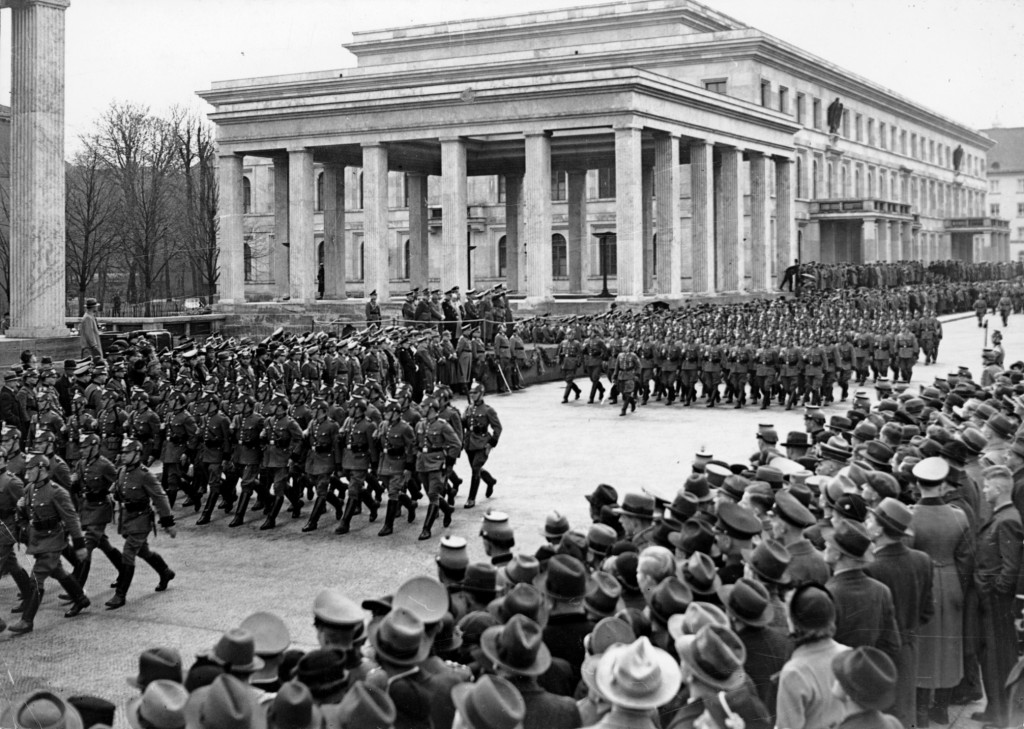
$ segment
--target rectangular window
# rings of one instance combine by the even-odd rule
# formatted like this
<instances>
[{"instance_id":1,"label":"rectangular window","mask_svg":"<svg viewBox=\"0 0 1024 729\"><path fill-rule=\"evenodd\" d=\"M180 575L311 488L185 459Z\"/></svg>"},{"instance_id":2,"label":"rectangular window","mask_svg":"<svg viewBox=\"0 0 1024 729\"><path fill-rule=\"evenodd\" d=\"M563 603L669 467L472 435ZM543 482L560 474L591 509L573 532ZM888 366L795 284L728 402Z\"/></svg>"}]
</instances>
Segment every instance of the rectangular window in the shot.
<instances>
[{"instance_id":1,"label":"rectangular window","mask_svg":"<svg viewBox=\"0 0 1024 729\"><path fill-rule=\"evenodd\" d=\"M934 140L929 140L929 161L933 164L935 161L935 144Z\"/></svg>"},{"instance_id":2,"label":"rectangular window","mask_svg":"<svg viewBox=\"0 0 1024 729\"><path fill-rule=\"evenodd\" d=\"M989 192L993 194L999 194L999 185L1000 181L997 179L993 179L989 181L990 183L990 187Z\"/></svg>"},{"instance_id":3,"label":"rectangular window","mask_svg":"<svg viewBox=\"0 0 1024 729\"><path fill-rule=\"evenodd\" d=\"M551 177L551 197L552 201L563 201L567 200L567 172L552 170Z\"/></svg>"},{"instance_id":4,"label":"rectangular window","mask_svg":"<svg viewBox=\"0 0 1024 729\"><path fill-rule=\"evenodd\" d=\"M799 124L803 124L805 117L805 95L802 93L797 93L796 98L796 119Z\"/></svg>"},{"instance_id":5,"label":"rectangular window","mask_svg":"<svg viewBox=\"0 0 1024 729\"><path fill-rule=\"evenodd\" d=\"M766 108L771 106L771 86L770 81L762 80L760 84L760 102L761 106Z\"/></svg>"},{"instance_id":6,"label":"rectangular window","mask_svg":"<svg viewBox=\"0 0 1024 729\"><path fill-rule=\"evenodd\" d=\"M890 126L890 150L894 152L897 151L897 128L894 126Z\"/></svg>"},{"instance_id":7,"label":"rectangular window","mask_svg":"<svg viewBox=\"0 0 1024 729\"><path fill-rule=\"evenodd\" d=\"M812 107L812 120L813 128L820 130L822 128L821 123L821 100L814 97Z\"/></svg>"},{"instance_id":8,"label":"rectangular window","mask_svg":"<svg viewBox=\"0 0 1024 729\"><path fill-rule=\"evenodd\" d=\"M875 121L869 117L867 125L867 143L872 146L876 145L875 144Z\"/></svg>"},{"instance_id":9,"label":"rectangular window","mask_svg":"<svg viewBox=\"0 0 1024 729\"><path fill-rule=\"evenodd\" d=\"M842 133L843 137L849 139L850 137L850 116L849 112L844 112L842 119L841 125Z\"/></svg>"},{"instance_id":10,"label":"rectangular window","mask_svg":"<svg viewBox=\"0 0 1024 729\"><path fill-rule=\"evenodd\" d=\"M779 88L778 109L781 113L789 114L788 103L789 103L788 96L789 91L788 88L780 86Z\"/></svg>"},{"instance_id":11,"label":"rectangular window","mask_svg":"<svg viewBox=\"0 0 1024 729\"><path fill-rule=\"evenodd\" d=\"M567 278L567 245L565 237L557 233L552 235L552 276L556 278Z\"/></svg>"},{"instance_id":12,"label":"rectangular window","mask_svg":"<svg viewBox=\"0 0 1024 729\"><path fill-rule=\"evenodd\" d=\"M861 114L857 114L855 118L855 137L857 142L863 142L863 117Z\"/></svg>"},{"instance_id":13,"label":"rectangular window","mask_svg":"<svg viewBox=\"0 0 1024 729\"><path fill-rule=\"evenodd\" d=\"M1024 178L1017 178L1017 192L1020 193L1024 193Z\"/></svg>"},{"instance_id":14,"label":"rectangular window","mask_svg":"<svg viewBox=\"0 0 1024 729\"><path fill-rule=\"evenodd\" d=\"M1017 217L1024 217L1024 203L1018 203L1017 206Z\"/></svg>"},{"instance_id":15,"label":"rectangular window","mask_svg":"<svg viewBox=\"0 0 1024 729\"><path fill-rule=\"evenodd\" d=\"M911 156L916 159L918 158L918 138L916 133L911 133Z\"/></svg>"},{"instance_id":16,"label":"rectangular window","mask_svg":"<svg viewBox=\"0 0 1024 729\"><path fill-rule=\"evenodd\" d=\"M498 276L501 277L506 275L507 271L507 237L504 235L499 238L497 255L498 261Z\"/></svg>"},{"instance_id":17,"label":"rectangular window","mask_svg":"<svg viewBox=\"0 0 1024 729\"><path fill-rule=\"evenodd\" d=\"M1000 204L996 203L992 203L990 206L990 216L999 216L1000 212Z\"/></svg>"},{"instance_id":18,"label":"rectangular window","mask_svg":"<svg viewBox=\"0 0 1024 729\"><path fill-rule=\"evenodd\" d=\"M497 203L505 203L507 198L506 179L504 175L497 175Z\"/></svg>"},{"instance_id":19,"label":"rectangular window","mask_svg":"<svg viewBox=\"0 0 1024 729\"><path fill-rule=\"evenodd\" d=\"M615 167L606 167L598 169L598 198L607 199L615 197Z\"/></svg>"},{"instance_id":20,"label":"rectangular window","mask_svg":"<svg viewBox=\"0 0 1024 729\"><path fill-rule=\"evenodd\" d=\"M716 79L712 80L704 80L704 88L709 91L724 94L727 92L727 80L723 79Z\"/></svg>"},{"instance_id":21,"label":"rectangular window","mask_svg":"<svg viewBox=\"0 0 1024 729\"><path fill-rule=\"evenodd\" d=\"M1018 227L1017 230L1017 239L1020 240L1024 240L1024 227Z\"/></svg>"},{"instance_id":22,"label":"rectangular window","mask_svg":"<svg viewBox=\"0 0 1024 729\"><path fill-rule=\"evenodd\" d=\"M907 144L907 134L906 130L900 130L900 153L906 156L908 151Z\"/></svg>"},{"instance_id":23,"label":"rectangular window","mask_svg":"<svg viewBox=\"0 0 1024 729\"><path fill-rule=\"evenodd\" d=\"M887 124L879 122L879 131L880 147L883 149L888 149L888 141Z\"/></svg>"}]
</instances>

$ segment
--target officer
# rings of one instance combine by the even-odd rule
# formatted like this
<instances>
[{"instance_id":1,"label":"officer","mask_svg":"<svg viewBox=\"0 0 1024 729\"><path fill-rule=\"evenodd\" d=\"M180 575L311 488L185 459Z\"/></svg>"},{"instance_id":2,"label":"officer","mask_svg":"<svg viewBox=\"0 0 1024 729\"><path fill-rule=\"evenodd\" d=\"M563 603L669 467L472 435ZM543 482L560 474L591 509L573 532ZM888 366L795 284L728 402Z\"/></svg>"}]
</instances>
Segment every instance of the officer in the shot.
<instances>
[{"instance_id":1,"label":"officer","mask_svg":"<svg viewBox=\"0 0 1024 729\"><path fill-rule=\"evenodd\" d=\"M110 542L105 530L107 525L112 523L114 514L111 496L111 488L117 480L117 469L111 461L101 454L100 438L94 434L83 434L80 438L80 449L81 457L76 464L72 479L77 488L80 521L84 532L87 558L81 561L73 574L84 590L90 570L92 553L98 546L119 574L123 566L122 554Z\"/></svg>"},{"instance_id":2,"label":"officer","mask_svg":"<svg viewBox=\"0 0 1024 729\"><path fill-rule=\"evenodd\" d=\"M369 522L375 522L377 518L377 506L366 487L367 472L378 462L377 446L374 423L367 418L367 401L360 397L355 397L349 403L349 416L339 434L339 447L343 449L341 463L342 473L349 480L348 495L340 525L334 530L336 534L343 535L349 533L351 520L360 502L369 508Z\"/></svg>"},{"instance_id":3,"label":"officer","mask_svg":"<svg viewBox=\"0 0 1024 729\"><path fill-rule=\"evenodd\" d=\"M557 352L557 359L566 385L564 391L562 403L567 403L570 391L574 393L577 401L581 394L580 388L575 384L574 380L579 366L582 349L576 338L575 331L571 329L559 345Z\"/></svg>"},{"instance_id":4,"label":"officer","mask_svg":"<svg viewBox=\"0 0 1024 729\"><path fill-rule=\"evenodd\" d=\"M339 424L328 417L329 405L325 399L317 398L313 404L313 420L304 434L309 446L305 462L305 473L315 483L316 497L308 521L302 528L303 533L317 530L320 517L326 512L328 504L335 509L336 519L341 518L343 507L342 503L334 493L331 478L341 461L341 455L338 444Z\"/></svg>"},{"instance_id":5,"label":"officer","mask_svg":"<svg viewBox=\"0 0 1024 729\"><path fill-rule=\"evenodd\" d=\"M636 408L636 381L641 371L641 361L633 351L633 344L627 340L623 340L621 350L616 358L612 378L617 384L622 397L622 404L620 416L625 416L628 406L634 413Z\"/></svg>"},{"instance_id":6,"label":"officer","mask_svg":"<svg viewBox=\"0 0 1024 729\"><path fill-rule=\"evenodd\" d=\"M509 342L512 353L511 383L513 391L521 390L525 387L523 379L522 373L526 368L526 353L525 346L522 336L522 331L520 325L515 325Z\"/></svg>"},{"instance_id":7,"label":"officer","mask_svg":"<svg viewBox=\"0 0 1024 729\"><path fill-rule=\"evenodd\" d=\"M377 302L377 290L372 290L369 296L369 300L365 306L365 319L369 327L374 328L379 328L382 318L380 308Z\"/></svg>"},{"instance_id":8,"label":"officer","mask_svg":"<svg viewBox=\"0 0 1024 729\"><path fill-rule=\"evenodd\" d=\"M415 518L415 505L403 491L415 468L415 450L416 438L412 426L401 417L401 407L397 401L390 401L385 404L384 413L385 419L376 430L375 436L378 441L380 457L377 471L382 487L386 490L388 498L384 525L377 536L388 536L393 533L394 523L404 499L406 503L410 524Z\"/></svg>"},{"instance_id":9,"label":"officer","mask_svg":"<svg viewBox=\"0 0 1024 729\"><path fill-rule=\"evenodd\" d=\"M143 447L142 461L147 467L152 464L158 453L160 429L160 419L150 406L150 397L143 389L134 389L131 394L131 409L125 427L125 431L129 438L139 441Z\"/></svg>"},{"instance_id":10,"label":"officer","mask_svg":"<svg viewBox=\"0 0 1024 729\"><path fill-rule=\"evenodd\" d=\"M595 394L598 394L598 401L604 401L605 389L601 382L602 370L607 354L607 346L597 335L596 331L592 331L590 336L584 347L584 366L592 384L588 404L594 404Z\"/></svg>"},{"instance_id":11,"label":"officer","mask_svg":"<svg viewBox=\"0 0 1024 729\"><path fill-rule=\"evenodd\" d=\"M499 373L497 384L499 392L511 392L512 362L512 353L510 341L505 332L504 324L498 324L494 327L496 331L493 344ZM601 385L598 380L598 388ZM590 399L593 400L593 392Z\"/></svg>"},{"instance_id":12,"label":"officer","mask_svg":"<svg viewBox=\"0 0 1024 729\"><path fill-rule=\"evenodd\" d=\"M268 530L276 527L276 519L282 508L286 495L291 499L292 518L298 518L302 504L297 495L288 489L289 472L290 463L299 461L303 438L301 426L289 413L289 403L285 395L277 393L271 401L272 414L265 419L261 433L261 443L265 444L262 465L273 487L274 499L260 530Z\"/></svg>"},{"instance_id":13,"label":"officer","mask_svg":"<svg viewBox=\"0 0 1024 729\"><path fill-rule=\"evenodd\" d=\"M228 528L238 527L243 524L248 506L254 491L261 488L260 481L260 464L262 460L262 450L261 433L263 426L263 418L255 412L255 399L250 394L241 394L235 403L234 416L231 425L231 431L236 444L232 456L235 471L240 474L240 486L241 492L234 516ZM260 497L264 502L269 503L269 495L261 492Z\"/></svg>"},{"instance_id":14,"label":"officer","mask_svg":"<svg viewBox=\"0 0 1024 729\"><path fill-rule=\"evenodd\" d=\"M475 382L470 389L469 397L470 403L463 414L462 420L463 430L463 445L472 470L469 494L464 508L474 508L481 478L486 484L485 498L491 498L497 480L483 467L487 460L490 452L497 444L502 431L502 426L495 410L483 400L484 390L482 383Z\"/></svg>"},{"instance_id":15,"label":"officer","mask_svg":"<svg viewBox=\"0 0 1024 729\"><path fill-rule=\"evenodd\" d=\"M172 508L179 490L190 491L192 487L187 481L186 472L188 457L187 452L188 444L196 437L197 427L195 419L187 409L187 401L185 396L180 390L173 390L167 397L167 413L163 428L163 440L161 458L163 464L162 475L162 486L166 493Z\"/></svg>"},{"instance_id":16,"label":"officer","mask_svg":"<svg viewBox=\"0 0 1024 729\"><path fill-rule=\"evenodd\" d=\"M901 322L900 332L895 339L895 346L900 379L908 383L911 379L913 366L916 362L917 356L919 349L918 341L910 331L906 321Z\"/></svg>"},{"instance_id":17,"label":"officer","mask_svg":"<svg viewBox=\"0 0 1024 729\"><path fill-rule=\"evenodd\" d=\"M234 480L229 491L226 487L224 476L231 466L230 458L233 448L230 420L221 408L220 398L215 392L204 393L201 401L205 407L206 412L202 425L198 430L199 446L199 457L196 461L204 466L200 470L205 476L204 481L200 481L197 487L198 498L201 498L203 488L208 486L209 491L202 515L197 521L197 525L204 525L210 522L219 497L223 499L225 511L231 512L235 503Z\"/></svg>"},{"instance_id":18,"label":"officer","mask_svg":"<svg viewBox=\"0 0 1024 729\"><path fill-rule=\"evenodd\" d=\"M27 553L35 557L32 575L36 586L25 598L24 609L20 621L9 628L12 633L21 634L31 632L43 596L46 578L54 577L71 599L71 605L64 617L75 617L91 604L78 582L64 570L59 557L70 535L76 558L80 563L88 557L80 522L69 493L50 479L50 459L41 452L30 452L25 467L26 492L18 504L22 525L27 532Z\"/></svg>"},{"instance_id":19,"label":"officer","mask_svg":"<svg viewBox=\"0 0 1024 729\"><path fill-rule=\"evenodd\" d=\"M434 393L441 409L439 417L450 425L455 432L460 444L463 442L463 435L462 416L456 408L451 404L453 393L449 387L441 387ZM454 466L461 452L461 446L452 453L446 453L445 465L447 474L446 481L450 484L447 489L447 500L449 505L454 506L455 500L463 480L455 473ZM411 475L410 482L419 493L420 488L414 471ZM414 500L419 498L419 495L415 495Z\"/></svg>"},{"instance_id":20,"label":"officer","mask_svg":"<svg viewBox=\"0 0 1024 729\"><path fill-rule=\"evenodd\" d=\"M464 394L468 393L468 388L472 378L473 354L473 347L470 335L473 326L466 325L462 330L455 349L455 355L457 362L457 371L456 389L460 394Z\"/></svg>"},{"instance_id":21,"label":"officer","mask_svg":"<svg viewBox=\"0 0 1024 729\"><path fill-rule=\"evenodd\" d=\"M21 531L17 523L17 507L25 492L25 483L8 469L8 454L6 449L0 447L0 575L9 573L15 582L22 597L22 606L35 591L35 584L31 579L27 571L18 563L15 550ZM21 612L23 607L17 607L11 612Z\"/></svg>"},{"instance_id":22,"label":"officer","mask_svg":"<svg viewBox=\"0 0 1024 729\"><path fill-rule=\"evenodd\" d=\"M431 529L440 511L444 511L443 526L447 528L451 523L453 509L444 498L445 494L444 482L446 455L453 451L457 452L460 445L454 430L444 421L439 418L440 406L435 398L427 398L424 402L425 418L418 422L415 429L416 439L416 462L415 467L421 483L426 486L429 504L419 540L431 539Z\"/></svg>"},{"instance_id":23,"label":"officer","mask_svg":"<svg viewBox=\"0 0 1024 729\"><path fill-rule=\"evenodd\" d=\"M117 609L126 605L126 596L134 577L137 557L144 561L158 573L159 581L155 591L163 593L176 575L159 554L151 550L148 544L149 532L154 529L154 507L157 513L159 526L172 538L176 538L176 530L167 495L157 480L141 462L142 445L138 441L127 440L122 447L119 459L121 467L113 494L120 505L119 532L125 539L123 551L123 566L119 574L114 596L105 603L107 609Z\"/></svg>"}]
</instances>

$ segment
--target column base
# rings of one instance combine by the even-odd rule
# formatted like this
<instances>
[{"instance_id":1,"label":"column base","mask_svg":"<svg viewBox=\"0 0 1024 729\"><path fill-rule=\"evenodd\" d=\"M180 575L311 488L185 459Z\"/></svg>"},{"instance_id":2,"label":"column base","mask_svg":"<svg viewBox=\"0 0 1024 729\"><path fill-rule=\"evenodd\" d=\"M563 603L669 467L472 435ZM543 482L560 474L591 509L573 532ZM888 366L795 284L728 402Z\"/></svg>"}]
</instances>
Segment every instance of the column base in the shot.
<instances>
[{"instance_id":1,"label":"column base","mask_svg":"<svg viewBox=\"0 0 1024 729\"><path fill-rule=\"evenodd\" d=\"M6 339L26 339L57 338L74 336L70 332L66 326L58 327L38 326L40 327L12 327L6 331Z\"/></svg>"}]
</instances>

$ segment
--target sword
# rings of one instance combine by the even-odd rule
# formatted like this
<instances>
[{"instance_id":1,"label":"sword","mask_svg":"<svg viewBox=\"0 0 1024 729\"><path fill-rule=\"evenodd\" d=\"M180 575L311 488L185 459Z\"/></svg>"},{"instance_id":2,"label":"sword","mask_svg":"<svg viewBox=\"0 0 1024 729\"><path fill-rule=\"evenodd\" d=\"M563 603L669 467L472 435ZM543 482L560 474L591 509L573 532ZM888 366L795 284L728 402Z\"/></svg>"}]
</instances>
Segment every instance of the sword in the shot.
<instances>
[{"instance_id":1,"label":"sword","mask_svg":"<svg viewBox=\"0 0 1024 729\"><path fill-rule=\"evenodd\" d=\"M512 391L505 376L499 363L496 360L495 364L498 371L507 390L501 394L508 394Z\"/></svg>"}]
</instances>

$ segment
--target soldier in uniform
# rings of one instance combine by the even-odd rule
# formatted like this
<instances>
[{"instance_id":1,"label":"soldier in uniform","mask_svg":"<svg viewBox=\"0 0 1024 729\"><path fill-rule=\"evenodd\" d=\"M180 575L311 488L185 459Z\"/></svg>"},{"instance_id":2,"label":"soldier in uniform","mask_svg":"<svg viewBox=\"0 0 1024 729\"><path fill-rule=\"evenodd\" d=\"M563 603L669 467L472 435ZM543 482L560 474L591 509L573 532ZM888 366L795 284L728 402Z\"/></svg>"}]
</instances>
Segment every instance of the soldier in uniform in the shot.
<instances>
[{"instance_id":1,"label":"soldier in uniform","mask_svg":"<svg viewBox=\"0 0 1024 729\"><path fill-rule=\"evenodd\" d=\"M891 361L890 342L889 336L882 331L874 335L874 349L872 355L872 368L875 382L879 379L887 376Z\"/></svg>"},{"instance_id":2,"label":"soldier in uniform","mask_svg":"<svg viewBox=\"0 0 1024 729\"><path fill-rule=\"evenodd\" d=\"M595 394L598 394L598 401L604 401L605 389L601 381L604 362L607 357L607 348L604 342L597 335L593 330L590 337L584 346L584 366L592 384L588 404L594 404Z\"/></svg>"},{"instance_id":3,"label":"soldier in uniform","mask_svg":"<svg viewBox=\"0 0 1024 729\"><path fill-rule=\"evenodd\" d=\"M524 389L524 385L522 373L526 368L526 354L525 345L522 338L520 326L516 325L509 340L512 353L511 382L512 390L516 391Z\"/></svg>"},{"instance_id":4,"label":"soldier in uniform","mask_svg":"<svg viewBox=\"0 0 1024 729\"><path fill-rule=\"evenodd\" d=\"M840 386L841 402L848 399L851 374L854 367L855 351L853 343L854 336L852 332L844 335L835 347L834 357L837 377L837 382Z\"/></svg>"},{"instance_id":5,"label":"soldier in uniform","mask_svg":"<svg viewBox=\"0 0 1024 729\"><path fill-rule=\"evenodd\" d=\"M415 434L411 425L403 419L400 404L396 401L389 401L384 408L385 419L378 427L375 433L379 448L380 458L377 471L382 487L386 490L388 496L384 524L377 536L388 536L393 533L394 522L404 501L408 511L410 524L415 518L415 505L405 493L406 484L409 480L415 467Z\"/></svg>"},{"instance_id":6,"label":"soldier in uniform","mask_svg":"<svg viewBox=\"0 0 1024 729\"><path fill-rule=\"evenodd\" d=\"M365 319L369 327L374 328L379 328L382 317L380 308L377 302L377 290L372 290L369 296L369 300L365 306Z\"/></svg>"},{"instance_id":7,"label":"soldier in uniform","mask_svg":"<svg viewBox=\"0 0 1024 729\"><path fill-rule=\"evenodd\" d=\"M231 464L230 458L233 448L230 421L221 408L220 399L216 393L207 393L202 397L207 411L198 434L200 445L200 455L196 462L203 463L209 493L201 516L197 521L197 525L204 525L210 522L219 497L223 499L225 511L231 512L235 501L234 480L226 481L224 477ZM203 484L199 483L197 499L201 497ZM226 487L230 482L231 488Z\"/></svg>"},{"instance_id":8,"label":"soldier in uniform","mask_svg":"<svg viewBox=\"0 0 1024 729\"><path fill-rule=\"evenodd\" d=\"M677 382L683 358L683 350L680 341L670 336L660 349L660 378L661 390L666 396L666 406L673 405L677 395ZM684 405L688 404L685 391L683 397Z\"/></svg>"},{"instance_id":9,"label":"soldier in uniform","mask_svg":"<svg viewBox=\"0 0 1024 729\"><path fill-rule=\"evenodd\" d=\"M804 350L804 368L805 388L803 405L808 404L809 397L813 405L817 406L821 405L822 399L821 397L826 356L824 347L816 342Z\"/></svg>"},{"instance_id":10,"label":"soldier in uniform","mask_svg":"<svg viewBox=\"0 0 1024 729\"><path fill-rule=\"evenodd\" d=\"M701 380L704 394L708 400L707 407L712 408L721 398L719 387L722 371L722 347L717 344L709 344L703 357L701 371Z\"/></svg>"},{"instance_id":11,"label":"soldier in uniform","mask_svg":"<svg viewBox=\"0 0 1024 729\"><path fill-rule=\"evenodd\" d=\"M273 487L274 499L269 506L268 516L258 529L267 530L276 528L276 519L283 507L284 499L288 496L291 502L293 518L298 518L302 504L295 492L288 489L291 463L299 460L302 446L302 430L298 422L289 415L289 402L283 394L277 394L271 401L272 414L265 418L260 442L265 443L262 467L268 474Z\"/></svg>"},{"instance_id":12,"label":"soldier in uniform","mask_svg":"<svg viewBox=\"0 0 1024 729\"><path fill-rule=\"evenodd\" d=\"M790 339L785 347L780 350L780 360L781 376L780 383L786 404L786 410L792 410L799 393L799 382L802 374L803 362L803 354L801 349Z\"/></svg>"},{"instance_id":13,"label":"soldier in uniform","mask_svg":"<svg viewBox=\"0 0 1024 729\"><path fill-rule=\"evenodd\" d=\"M638 355L640 362L639 391L642 398L642 404L646 405L649 400L651 389L651 380L658 377L660 373L656 371L656 363L655 358L656 348L653 337L649 333L644 339L639 348ZM660 398L660 389L659 394L655 396Z\"/></svg>"},{"instance_id":14,"label":"soldier in uniform","mask_svg":"<svg viewBox=\"0 0 1024 729\"><path fill-rule=\"evenodd\" d=\"M235 413L231 425L231 430L236 444L232 456L233 467L240 475L240 495L234 516L228 527L237 527L242 525L254 490L260 489L260 465L262 458L261 434L264 419L255 412L256 401L251 395L243 394L235 401ZM261 492L260 497L265 502L269 502L269 495Z\"/></svg>"},{"instance_id":15,"label":"soldier in uniform","mask_svg":"<svg viewBox=\"0 0 1024 729\"><path fill-rule=\"evenodd\" d=\"M768 409L775 384L777 368L777 357L776 350L771 347L760 347L755 351L754 360L754 376L752 390L761 400L761 410Z\"/></svg>"},{"instance_id":16,"label":"soldier in uniform","mask_svg":"<svg viewBox=\"0 0 1024 729\"><path fill-rule=\"evenodd\" d=\"M483 467L487 460L490 452L497 444L502 431L502 426L495 410L483 401L484 389L480 383L474 383L469 394L470 403L462 416L463 432L463 445L472 470L469 494L464 508L473 508L481 479L486 483L485 498L491 498L497 480Z\"/></svg>"},{"instance_id":17,"label":"soldier in uniform","mask_svg":"<svg viewBox=\"0 0 1024 729\"><path fill-rule=\"evenodd\" d=\"M496 324L493 344L496 361L499 371L499 375L497 379L498 392L511 392L512 353L510 341L505 332L504 324Z\"/></svg>"},{"instance_id":18,"label":"soldier in uniform","mask_svg":"<svg viewBox=\"0 0 1024 729\"><path fill-rule=\"evenodd\" d=\"M39 411L35 388L38 383L39 372L32 368L26 368L22 374L22 385L16 393L16 397L26 418L25 422L22 428L22 439L28 439L33 430L38 419Z\"/></svg>"},{"instance_id":19,"label":"soldier in uniform","mask_svg":"<svg viewBox=\"0 0 1024 729\"><path fill-rule=\"evenodd\" d=\"M0 448L0 503L0 576L9 573L15 582L22 597L21 606L15 608L12 612L21 612L25 603L35 590L35 585L28 573L18 562L15 550L21 531L17 523L17 507L25 492L25 483L8 469L8 454L5 448Z\"/></svg>"},{"instance_id":20,"label":"soldier in uniform","mask_svg":"<svg viewBox=\"0 0 1024 729\"><path fill-rule=\"evenodd\" d=\"M308 521L302 528L303 533L317 530L319 520L326 511L329 505L334 507L337 520L341 518L343 507L341 500L333 492L332 476L342 460L337 437L340 430L339 424L329 417L330 404L323 398L317 398L313 404L313 419L304 434L309 446L305 461L305 475L314 482L316 495Z\"/></svg>"},{"instance_id":21,"label":"soldier in uniform","mask_svg":"<svg viewBox=\"0 0 1024 729\"><path fill-rule=\"evenodd\" d=\"M60 558L70 536L77 561L81 562L87 558L87 552L79 518L68 492L50 479L50 460L44 453L30 453L25 466L25 493L19 503L19 510L23 527L27 532L27 553L35 558L32 574L36 587L24 599L24 609L20 621L9 628L12 633L21 634L31 632L43 596L46 578L54 577L71 599L71 605L64 617L75 617L91 604L78 582L64 570Z\"/></svg>"},{"instance_id":22,"label":"soldier in uniform","mask_svg":"<svg viewBox=\"0 0 1024 729\"><path fill-rule=\"evenodd\" d=\"M453 509L444 498L445 494L445 466L447 454L460 447L456 434L448 424L439 418L440 406L435 398L427 398L422 405L427 415L416 424L416 460L415 467L421 483L426 486L429 503L422 530L418 540L430 540L432 527L439 513L444 511L443 526L447 528L451 523Z\"/></svg>"},{"instance_id":23,"label":"soldier in uniform","mask_svg":"<svg viewBox=\"0 0 1024 729\"><path fill-rule=\"evenodd\" d=\"M701 370L702 344L698 337L684 346L682 354L682 359L679 370L681 397L684 406L688 406L693 402L696 392L696 385L699 379L699 374Z\"/></svg>"},{"instance_id":24,"label":"soldier in uniform","mask_svg":"<svg viewBox=\"0 0 1024 729\"><path fill-rule=\"evenodd\" d=\"M458 376L455 389L462 394L468 393L468 388L472 378L473 356L473 347L470 335L472 327L468 325L463 328L456 346L455 354L457 361Z\"/></svg>"},{"instance_id":25,"label":"soldier in uniform","mask_svg":"<svg viewBox=\"0 0 1024 729\"><path fill-rule=\"evenodd\" d=\"M633 345L628 341L624 341L615 362L612 378L618 385L622 398L622 404L620 416L625 416L628 407L635 412L636 406L636 381L641 369L640 360L633 351Z\"/></svg>"},{"instance_id":26,"label":"soldier in uniform","mask_svg":"<svg viewBox=\"0 0 1024 729\"><path fill-rule=\"evenodd\" d=\"M873 351L873 336L870 332L862 331L855 336L853 344L853 356L854 360L853 365L857 375L857 384L863 386L869 374L869 365Z\"/></svg>"},{"instance_id":27,"label":"soldier in uniform","mask_svg":"<svg viewBox=\"0 0 1024 729\"><path fill-rule=\"evenodd\" d=\"M75 465L73 480L77 488L80 522L84 533L87 558L81 561L73 574L84 591L90 570L92 553L98 546L119 574L123 566L122 554L110 542L105 530L114 518L111 489L117 478L117 469L111 461L101 454L100 438L94 434L83 434L80 439L81 458Z\"/></svg>"},{"instance_id":28,"label":"soldier in uniform","mask_svg":"<svg viewBox=\"0 0 1024 729\"><path fill-rule=\"evenodd\" d=\"M434 395L438 402L440 409L439 417L450 425L455 432L460 444L459 448L450 453L446 453L445 465L446 473L446 482L451 483L447 490L447 500L449 505L454 506L455 500L463 480L455 473L454 466L461 452L461 445L463 441L463 429L461 413L451 404L452 394L450 388L442 387L437 390ZM414 470L409 481L416 488L418 493L420 488ZM418 499L420 495L415 495L414 500Z\"/></svg>"},{"instance_id":29,"label":"soldier in uniform","mask_svg":"<svg viewBox=\"0 0 1024 729\"><path fill-rule=\"evenodd\" d=\"M751 353L748 345L736 344L728 350L728 382L729 392L726 404L731 403L734 395L736 399L735 409L741 408L746 402L746 387L749 377L749 372L751 360Z\"/></svg>"},{"instance_id":30,"label":"soldier in uniform","mask_svg":"<svg viewBox=\"0 0 1024 729\"><path fill-rule=\"evenodd\" d=\"M191 491L191 486L187 481L185 470L187 462L187 447L196 435L197 427L195 419L186 407L187 403L185 396L179 391L172 391L167 400L168 411L163 428L163 440L161 458L163 464L162 477L162 486L173 508L179 490Z\"/></svg>"},{"instance_id":31,"label":"soldier in uniform","mask_svg":"<svg viewBox=\"0 0 1024 729\"><path fill-rule=\"evenodd\" d=\"M344 475L349 480L348 495L340 525L334 530L336 534L343 535L349 533L351 520L355 513L358 505L362 502L369 510L369 522L375 522L377 518L377 506L366 487L367 472L376 465L378 458L374 423L367 418L367 403L363 398L355 397L349 403L349 416L338 436L339 446L342 450L341 468Z\"/></svg>"},{"instance_id":32,"label":"soldier in uniform","mask_svg":"<svg viewBox=\"0 0 1024 729\"><path fill-rule=\"evenodd\" d=\"M575 393L575 399L579 399L581 391L574 381L580 362L582 350L575 334L574 330L570 330L560 344L557 350L557 359L566 385L564 391L562 403L567 403L570 391Z\"/></svg>"},{"instance_id":33,"label":"soldier in uniform","mask_svg":"<svg viewBox=\"0 0 1024 729\"><path fill-rule=\"evenodd\" d=\"M148 467L155 459L158 451L160 430L160 419L150 406L150 397L144 390L136 389L131 393L131 411L128 415L125 430L129 438L139 441L143 447L142 463Z\"/></svg>"},{"instance_id":34,"label":"soldier in uniform","mask_svg":"<svg viewBox=\"0 0 1024 729\"><path fill-rule=\"evenodd\" d=\"M115 498L120 503L119 532L125 539L123 551L123 566L119 574L114 596L105 603L107 609L117 609L126 605L126 596L134 577L137 557L144 561L158 573L159 581L155 591L163 593L176 575L161 556L148 546L148 535L154 528L154 507L157 513L159 526L172 538L176 537L176 529L168 497L159 483L141 462L142 446L138 441L128 440L121 449L119 460L120 469L114 492Z\"/></svg>"},{"instance_id":35,"label":"soldier in uniform","mask_svg":"<svg viewBox=\"0 0 1024 729\"><path fill-rule=\"evenodd\" d=\"M901 323L900 331L895 340L895 344L896 354L900 378L907 382L911 380L913 366L916 361L919 348L917 340L910 331L905 321Z\"/></svg>"}]
</instances>

